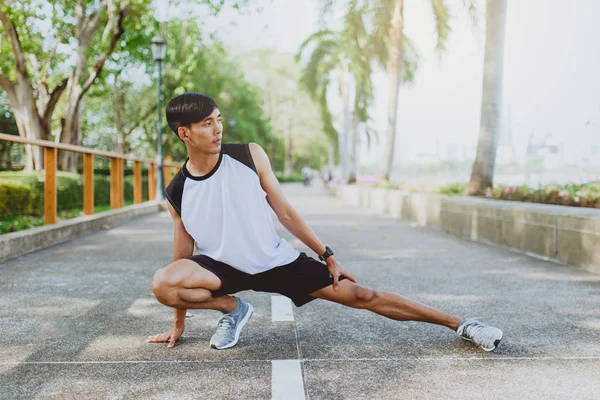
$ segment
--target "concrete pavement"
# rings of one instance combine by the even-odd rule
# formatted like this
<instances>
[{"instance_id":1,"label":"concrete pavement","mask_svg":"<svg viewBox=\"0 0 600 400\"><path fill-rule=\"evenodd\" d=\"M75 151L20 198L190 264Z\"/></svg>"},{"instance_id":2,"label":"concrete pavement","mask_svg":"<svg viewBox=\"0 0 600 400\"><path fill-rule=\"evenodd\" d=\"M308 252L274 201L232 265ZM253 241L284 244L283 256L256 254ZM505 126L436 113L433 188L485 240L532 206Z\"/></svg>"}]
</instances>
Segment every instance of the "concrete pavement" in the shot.
<instances>
[{"instance_id":1,"label":"concrete pavement","mask_svg":"<svg viewBox=\"0 0 600 400\"><path fill-rule=\"evenodd\" d=\"M271 399L275 386L289 388L287 398L294 398L294 379L299 380L305 399L451 399L562 398L597 399L600 392L600 275L558 265L481 244L464 241L435 230L419 228L348 206L326 195L320 186L284 185L284 191L323 242L335 249L337 259L353 273L361 284L398 293L460 316L475 316L504 330L505 337L497 351L488 354L444 327L414 322L396 322L371 313L317 300L294 310L294 321L272 321L270 293L242 292L240 296L254 305L255 312L236 347L219 352L208 347L219 312L192 310L183 337L175 348L144 342L147 336L168 330L172 323L172 310L157 303L148 285L155 270L172 260L172 225L167 212L134 221L0 264L0 399L35 398L66 399L176 398ZM273 376L288 376L275 370L276 360L292 360L301 366L299 377L290 372L289 381L273 381ZM281 228L280 233L300 250L315 255Z\"/></svg>"}]
</instances>

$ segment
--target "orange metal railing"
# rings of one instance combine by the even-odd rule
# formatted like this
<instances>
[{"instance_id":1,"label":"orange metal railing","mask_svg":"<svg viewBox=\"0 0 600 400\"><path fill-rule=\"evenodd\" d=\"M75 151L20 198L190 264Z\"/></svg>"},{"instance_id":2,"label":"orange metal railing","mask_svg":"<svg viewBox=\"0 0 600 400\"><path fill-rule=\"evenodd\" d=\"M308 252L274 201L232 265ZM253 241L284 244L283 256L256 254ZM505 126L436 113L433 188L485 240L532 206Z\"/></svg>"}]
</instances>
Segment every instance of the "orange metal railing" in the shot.
<instances>
[{"instance_id":1,"label":"orange metal railing","mask_svg":"<svg viewBox=\"0 0 600 400\"><path fill-rule=\"evenodd\" d=\"M134 204L142 203L142 163L148 164L148 184L149 200L154 200L156 196L156 164L153 160L135 157L78 146L37 139L29 139L18 136L0 133L0 140L44 147L44 168L45 172L44 195L44 206L45 224L55 224L57 220L57 187L56 183L57 169L57 150L73 151L83 154L84 208L84 215L94 214L94 176L93 159L94 155L110 158L110 205L111 209L123 208L124 204L124 187L123 180L125 160L134 161ZM163 162L164 182L165 188L169 183L172 176L172 169L181 167L182 163Z\"/></svg>"}]
</instances>

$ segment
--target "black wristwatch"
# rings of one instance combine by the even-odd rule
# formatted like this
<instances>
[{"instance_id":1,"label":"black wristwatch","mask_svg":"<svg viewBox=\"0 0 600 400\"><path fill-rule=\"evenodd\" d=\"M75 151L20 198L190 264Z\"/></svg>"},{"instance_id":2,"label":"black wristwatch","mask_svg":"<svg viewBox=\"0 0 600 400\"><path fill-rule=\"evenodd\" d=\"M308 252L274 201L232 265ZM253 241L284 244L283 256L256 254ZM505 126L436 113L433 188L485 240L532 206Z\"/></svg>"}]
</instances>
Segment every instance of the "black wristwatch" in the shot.
<instances>
[{"instance_id":1,"label":"black wristwatch","mask_svg":"<svg viewBox=\"0 0 600 400\"><path fill-rule=\"evenodd\" d=\"M322 261L324 261L329 257L333 255L334 255L334 253L330 247L326 246L326 252L321 255L319 255L319 259Z\"/></svg>"}]
</instances>

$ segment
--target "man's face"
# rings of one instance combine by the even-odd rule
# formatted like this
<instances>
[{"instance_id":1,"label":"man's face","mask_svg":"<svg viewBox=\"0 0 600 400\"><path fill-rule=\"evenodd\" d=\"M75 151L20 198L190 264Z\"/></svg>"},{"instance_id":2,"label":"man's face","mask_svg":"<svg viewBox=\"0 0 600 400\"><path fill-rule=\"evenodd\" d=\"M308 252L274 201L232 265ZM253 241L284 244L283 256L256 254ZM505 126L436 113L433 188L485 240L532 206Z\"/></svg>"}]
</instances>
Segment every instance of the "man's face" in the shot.
<instances>
[{"instance_id":1,"label":"man's face","mask_svg":"<svg viewBox=\"0 0 600 400\"><path fill-rule=\"evenodd\" d=\"M198 150L212 154L216 154L220 153L221 147L222 129L223 131L222 118L219 108L216 108L209 116L202 121L191 124L190 128L182 127L184 130L184 135L183 139L187 146L188 146L195 150Z\"/></svg>"}]
</instances>

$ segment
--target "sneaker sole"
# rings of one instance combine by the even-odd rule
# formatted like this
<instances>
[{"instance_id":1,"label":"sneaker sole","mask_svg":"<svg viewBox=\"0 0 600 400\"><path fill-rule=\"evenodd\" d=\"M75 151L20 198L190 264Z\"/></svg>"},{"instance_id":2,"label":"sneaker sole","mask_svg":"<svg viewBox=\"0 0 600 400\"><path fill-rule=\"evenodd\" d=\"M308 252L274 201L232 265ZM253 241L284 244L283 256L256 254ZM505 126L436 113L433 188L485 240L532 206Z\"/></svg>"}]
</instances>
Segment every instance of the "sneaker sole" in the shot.
<instances>
[{"instance_id":1,"label":"sneaker sole","mask_svg":"<svg viewBox=\"0 0 600 400\"><path fill-rule=\"evenodd\" d=\"M479 346L479 347L488 352L490 352L496 349L496 348L499 344L503 338L503 334L501 331L501 335L500 338L494 341L494 347L490 348L486 348L482 346ZM459 336L462 340L473 342L471 339L460 336Z\"/></svg>"},{"instance_id":2,"label":"sneaker sole","mask_svg":"<svg viewBox=\"0 0 600 400\"><path fill-rule=\"evenodd\" d=\"M236 345L239 339L240 334L241 330L245 325L248 321L252 315L254 310L251 304L248 303L248 311L244 317L240 322L236 330L235 337L234 341L224 346L217 347L216 345L212 344L211 343L211 348L219 350L230 348Z\"/></svg>"}]
</instances>

